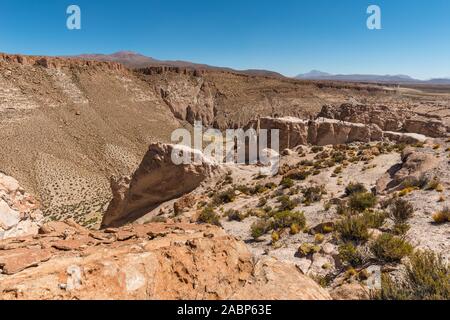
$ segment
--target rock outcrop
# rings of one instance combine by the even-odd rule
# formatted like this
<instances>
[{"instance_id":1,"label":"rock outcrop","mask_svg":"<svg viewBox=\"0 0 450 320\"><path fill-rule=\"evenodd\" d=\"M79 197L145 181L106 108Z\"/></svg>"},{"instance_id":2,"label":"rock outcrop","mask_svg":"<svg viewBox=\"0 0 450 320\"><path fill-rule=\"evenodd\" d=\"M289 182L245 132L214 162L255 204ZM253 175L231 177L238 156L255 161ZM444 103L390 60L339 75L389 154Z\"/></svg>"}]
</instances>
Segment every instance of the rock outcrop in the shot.
<instances>
[{"instance_id":1,"label":"rock outcrop","mask_svg":"<svg viewBox=\"0 0 450 320\"><path fill-rule=\"evenodd\" d=\"M432 172L439 164L439 159L434 154L418 151L410 147L406 147L402 153L402 163L393 167L381 177L377 181L376 186L377 192L382 192L388 189L392 189L402 185L403 182L407 180L418 180L424 176L428 176L428 178L432 178Z\"/></svg>"},{"instance_id":2,"label":"rock outcrop","mask_svg":"<svg viewBox=\"0 0 450 320\"><path fill-rule=\"evenodd\" d=\"M150 146L139 167L131 177L123 177L117 180L113 180L111 184L113 194L113 198L103 218L102 227L120 226L137 219L150 211L163 202L180 197L196 189L206 179L211 177L216 173L220 172L220 166L212 160L206 157L199 151L188 148L166 144L157 143ZM175 165L172 159L172 153L177 154L183 152L190 160L198 157L197 161L192 161L192 163Z\"/></svg>"},{"instance_id":3,"label":"rock outcrop","mask_svg":"<svg viewBox=\"0 0 450 320\"><path fill-rule=\"evenodd\" d=\"M319 118L321 117L356 123L371 124L375 124L384 131L404 132L421 134L430 137L442 137L446 136L448 129L441 119L416 113L406 109L402 109L385 106L354 105L346 103L339 106L325 105L317 116Z\"/></svg>"},{"instance_id":4,"label":"rock outcrop","mask_svg":"<svg viewBox=\"0 0 450 320\"><path fill-rule=\"evenodd\" d=\"M207 299L330 299L329 294L312 280L303 275L292 266L272 260L264 260L253 265L252 257L245 244L226 234L222 229L208 225L182 224L154 224L136 225L115 229L109 229L102 231L90 231L77 225L72 221L50 222L42 227L38 236L0 241L0 298L6 299Z\"/></svg>"},{"instance_id":5,"label":"rock outcrop","mask_svg":"<svg viewBox=\"0 0 450 320\"><path fill-rule=\"evenodd\" d=\"M0 172L0 240L13 237L19 237L29 235L37 234L41 222L43 217L38 208L39 204L31 195L27 194L23 188L19 184L17 180Z\"/></svg>"},{"instance_id":6,"label":"rock outcrop","mask_svg":"<svg viewBox=\"0 0 450 320\"><path fill-rule=\"evenodd\" d=\"M372 124L357 123L342 121L334 119L321 118L316 120L305 120L293 117L274 118L270 117L264 117L250 122L247 128L262 129L270 130L275 129L279 129L279 144L280 150L294 148L297 146L310 144L319 146L345 144L355 142L362 142L366 143L374 141L381 141L385 138L397 142L413 143L425 141L426 137L419 134L403 133L382 131L378 125Z\"/></svg>"}]
</instances>

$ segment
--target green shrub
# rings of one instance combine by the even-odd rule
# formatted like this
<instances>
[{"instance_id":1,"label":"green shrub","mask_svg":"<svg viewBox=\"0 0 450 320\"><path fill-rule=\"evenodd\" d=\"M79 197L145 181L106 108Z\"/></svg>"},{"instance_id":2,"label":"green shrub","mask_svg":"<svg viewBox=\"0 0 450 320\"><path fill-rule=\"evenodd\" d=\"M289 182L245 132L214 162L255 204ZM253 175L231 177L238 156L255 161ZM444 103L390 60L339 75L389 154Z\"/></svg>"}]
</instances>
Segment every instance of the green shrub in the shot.
<instances>
[{"instance_id":1,"label":"green shrub","mask_svg":"<svg viewBox=\"0 0 450 320\"><path fill-rule=\"evenodd\" d=\"M214 204L216 205L220 205L226 203L230 203L234 201L236 197L236 194L234 189L232 188L230 188L214 196L213 201Z\"/></svg>"},{"instance_id":2,"label":"green shrub","mask_svg":"<svg viewBox=\"0 0 450 320\"><path fill-rule=\"evenodd\" d=\"M371 246L371 250L374 255L381 260L385 262L399 262L404 257L412 253L413 248L408 242L403 239L399 237L394 236L390 234L384 233L377 238Z\"/></svg>"},{"instance_id":3,"label":"green shrub","mask_svg":"<svg viewBox=\"0 0 450 320\"><path fill-rule=\"evenodd\" d=\"M365 211L363 214L362 218L365 222L367 224L368 228L379 228L383 225L386 218L386 213L382 211L373 211L375 212L369 211Z\"/></svg>"},{"instance_id":4,"label":"green shrub","mask_svg":"<svg viewBox=\"0 0 450 320\"><path fill-rule=\"evenodd\" d=\"M271 228L270 224L265 220L263 219L259 219L251 225L251 236L256 240L268 232Z\"/></svg>"},{"instance_id":5,"label":"green shrub","mask_svg":"<svg viewBox=\"0 0 450 320\"><path fill-rule=\"evenodd\" d=\"M349 183L345 189L345 192L346 196L350 196L356 193L363 193L367 192L367 190L365 186L361 183Z\"/></svg>"},{"instance_id":6,"label":"green shrub","mask_svg":"<svg viewBox=\"0 0 450 320\"><path fill-rule=\"evenodd\" d=\"M313 153L317 153L323 151L324 148L321 146L314 146L311 148L311 152Z\"/></svg>"},{"instance_id":7,"label":"green shrub","mask_svg":"<svg viewBox=\"0 0 450 320\"><path fill-rule=\"evenodd\" d=\"M347 263L353 267L357 267L361 265L363 261L363 259L361 255L357 250L357 249L350 241L339 246L338 251L339 249L339 256L342 261L346 263Z\"/></svg>"},{"instance_id":8,"label":"green shrub","mask_svg":"<svg viewBox=\"0 0 450 320\"><path fill-rule=\"evenodd\" d=\"M444 262L442 258L431 251L417 251L410 256L410 260L406 265L406 276L403 281L395 282L387 275L382 275L382 288L373 298L387 300L450 300L450 267Z\"/></svg>"},{"instance_id":9,"label":"green shrub","mask_svg":"<svg viewBox=\"0 0 450 320\"><path fill-rule=\"evenodd\" d=\"M281 180L280 185L281 186L285 189L290 188L294 185L294 181L290 178L285 177Z\"/></svg>"},{"instance_id":10,"label":"green shrub","mask_svg":"<svg viewBox=\"0 0 450 320\"><path fill-rule=\"evenodd\" d=\"M376 196L369 192L364 192L366 193L356 193L351 195L349 201L349 206L352 210L360 212L362 212L366 210L375 206L377 202L377 200Z\"/></svg>"},{"instance_id":11,"label":"green shrub","mask_svg":"<svg viewBox=\"0 0 450 320\"><path fill-rule=\"evenodd\" d=\"M297 204L296 202L291 200L289 196L285 195L281 196L276 200L278 200L280 204L279 207L279 211L292 210L297 206Z\"/></svg>"},{"instance_id":12,"label":"green shrub","mask_svg":"<svg viewBox=\"0 0 450 320\"><path fill-rule=\"evenodd\" d=\"M345 218L339 221L336 225L336 229L339 234L343 240L348 241L364 241L368 240L369 236L368 227L363 217L357 216L346 216Z\"/></svg>"},{"instance_id":13,"label":"green shrub","mask_svg":"<svg viewBox=\"0 0 450 320\"><path fill-rule=\"evenodd\" d=\"M220 222L220 218L216 213L213 208L208 206L204 208L199 216L197 221L201 223L205 223L221 226Z\"/></svg>"},{"instance_id":14,"label":"green shrub","mask_svg":"<svg viewBox=\"0 0 450 320\"><path fill-rule=\"evenodd\" d=\"M409 231L410 227L408 223L395 223L393 229L393 233L400 236L404 235Z\"/></svg>"},{"instance_id":15,"label":"green shrub","mask_svg":"<svg viewBox=\"0 0 450 320\"><path fill-rule=\"evenodd\" d=\"M323 186L312 186L302 190L302 193L304 197L304 203L312 203L320 201L324 192L324 190Z\"/></svg>"},{"instance_id":16,"label":"green shrub","mask_svg":"<svg viewBox=\"0 0 450 320\"><path fill-rule=\"evenodd\" d=\"M259 198L258 202L257 207L263 207L267 204L267 200L268 201L266 197L262 197L260 198Z\"/></svg>"},{"instance_id":17,"label":"green shrub","mask_svg":"<svg viewBox=\"0 0 450 320\"><path fill-rule=\"evenodd\" d=\"M295 180L303 181L311 175L311 173L310 171L297 169L298 170L294 170L288 173L285 177Z\"/></svg>"},{"instance_id":18,"label":"green shrub","mask_svg":"<svg viewBox=\"0 0 450 320\"><path fill-rule=\"evenodd\" d=\"M245 219L246 217L246 215L239 212L238 210L230 209L225 213L229 220L230 221L241 221Z\"/></svg>"},{"instance_id":19,"label":"green shrub","mask_svg":"<svg viewBox=\"0 0 450 320\"><path fill-rule=\"evenodd\" d=\"M432 218L436 224L442 224L448 222L450 222L450 208L448 207L446 207L442 210L434 214Z\"/></svg>"},{"instance_id":20,"label":"green shrub","mask_svg":"<svg viewBox=\"0 0 450 320\"><path fill-rule=\"evenodd\" d=\"M407 201L399 198L398 198L394 200L393 199L390 209L390 214L395 223L396 223L400 224L405 222L413 216L414 210L413 206Z\"/></svg>"},{"instance_id":21,"label":"green shrub","mask_svg":"<svg viewBox=\"0 0 450 320\"><path fill-rule=\"evenodd\" d=\"M350 209L347 204L348 203L343 202L339 202L336 207L336 213L339 215L350 215Z\"/></svg>"},{"instance_id":22,"label":"green shrub","mask_svg":"<svg viewBox=\"0 0 450 320\"><path fill-rule=\"evenodd\" d=\"M287 211L282 211L278 212L273 215L273 221L272 225L273 229L286 228L291 227L291 225L296 224L300 229L304 229L306 225L306 220L303 212L301 212L286 210Z\"/></svg>"},{"instance_id":23,"label":"green shrub","mask_svg":"<svg viewBox=\"0 0 450 320\"><path fill-rule=\"evenodd\" d=\"M304 257L312 254L317 253L320 251L320 246L309 243L302 243L298 249L297 252L297 256L302 257Z\"/></svg>"}]
</instances>

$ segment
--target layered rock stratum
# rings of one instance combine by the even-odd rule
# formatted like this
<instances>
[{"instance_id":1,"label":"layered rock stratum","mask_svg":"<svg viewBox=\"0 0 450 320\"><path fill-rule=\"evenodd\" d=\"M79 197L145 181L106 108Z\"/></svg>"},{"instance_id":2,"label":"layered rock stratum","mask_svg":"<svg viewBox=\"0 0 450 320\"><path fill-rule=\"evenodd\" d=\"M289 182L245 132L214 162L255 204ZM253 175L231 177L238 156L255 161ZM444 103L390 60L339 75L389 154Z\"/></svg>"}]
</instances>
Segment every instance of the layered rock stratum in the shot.
<instances>
[{"instance_id":1,"label":"layered rock stratum","mask_svg":"<svg viewBox=\"0 0 450 320\"><path fill-rule=\"evenodd\" d=\"M273 259L264 259L254 263L251 255L244 243L236 240L217 227L191 224L154 224L138 225L101 231L91 231L83 228L72 221L47 223L40 230L39 235L9 240L0 241L0 298L5 299L208 299L330 299L329 293L292 266Z\"/></svg>"}]
</instances>

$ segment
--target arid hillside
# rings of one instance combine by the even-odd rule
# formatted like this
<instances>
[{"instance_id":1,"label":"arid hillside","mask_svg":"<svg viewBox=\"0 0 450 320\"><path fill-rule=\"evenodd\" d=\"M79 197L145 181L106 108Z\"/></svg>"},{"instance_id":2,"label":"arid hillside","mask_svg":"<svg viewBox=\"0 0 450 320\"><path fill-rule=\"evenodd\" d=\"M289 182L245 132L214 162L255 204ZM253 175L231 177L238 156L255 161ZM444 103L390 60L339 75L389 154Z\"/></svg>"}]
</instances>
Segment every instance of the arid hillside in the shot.
<instances>
[{"instance_id":1,"label":"arid hillside","mask_svg":"<svg viewBox=\"0 0 450 320\"><path fill-rule=\"evenodd\" d=\"M45 217L54 220L71 217L85 226L97 226L110 199L109 179L113 176L134 172L151 142L169 142L171 133L174 129L191 124L196 120L202 120L205 125L221 128L240 127L259 116L296 116L304 118L317 114L324 104L338 104L347 102L384 104L404 108L424 108L428 114L439 113L447 122L450 98L447 93L425 94L416 89L402 89L373 85L299 81L284 78L246 75L223 71L185 69L177 67L154 67L136 70L130 70L120 64L112 62L97 62L72 59L20 56L2 54L0 58L0 138L2 145L0 156L0 171L15 178L41 201Z\"/></svg>"}]
</instances>

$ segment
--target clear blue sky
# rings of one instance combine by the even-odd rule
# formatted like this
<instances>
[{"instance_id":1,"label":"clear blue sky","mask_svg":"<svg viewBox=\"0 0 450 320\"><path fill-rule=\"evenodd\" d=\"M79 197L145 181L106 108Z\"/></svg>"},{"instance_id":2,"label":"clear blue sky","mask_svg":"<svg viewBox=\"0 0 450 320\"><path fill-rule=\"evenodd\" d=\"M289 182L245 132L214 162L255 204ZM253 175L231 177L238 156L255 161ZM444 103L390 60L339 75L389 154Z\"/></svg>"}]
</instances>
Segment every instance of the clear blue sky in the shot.
<instances>
[{"instance_id":1,"label":"clear blue sky","mask_svg":"<svg viewBox=\"0 0 450 320\"><path fill-rule=\"evenodd\" d=\"M0 0L0 52L45 55L67 55L85 53L110 53L123 50L131 50L160 59L177 59L241 69L253 68L270 69L290 76L316 69L333 73L407 74L419 78L450 76L450 0L442 0L240 0L129 0L125 1L103 0ZM71 4L80 5L82 12L82 31L69 31L66 27L66 7ZM366 28L366 9L371 4L380 5L382 12L382 30L371 31Z\"/></svg>"}]
</instances>

